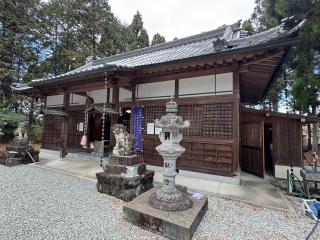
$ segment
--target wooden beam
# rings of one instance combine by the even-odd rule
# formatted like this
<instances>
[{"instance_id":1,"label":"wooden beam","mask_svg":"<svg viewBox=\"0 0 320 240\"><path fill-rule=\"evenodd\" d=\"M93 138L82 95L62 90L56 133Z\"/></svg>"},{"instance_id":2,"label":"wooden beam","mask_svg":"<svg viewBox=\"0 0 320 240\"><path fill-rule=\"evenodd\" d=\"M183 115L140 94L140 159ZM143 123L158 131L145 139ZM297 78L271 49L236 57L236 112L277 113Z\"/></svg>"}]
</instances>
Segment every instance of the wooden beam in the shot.
<instances>
[{"instance_id":1,"label":"wooden beam","mask_svg":"<svg viewBox=\"0 0 320 240\"><path fill-rule=\"evenodd\" d=\"M65 92L63 98L63 108L65 113L67 113L67 117L66 115L63 119L63 122L61 134L61 144L60 153L60 157L63 158L67 155L68 142L69 128L69 118L68 116L69 110L70 96L70 92Z\"/></svg>"},{"instance_id":2,"label":"wooden beam","mask_svg":"<svg viewBox=\"0 0 320 240\"><path fill-rule=\"evenodd\" d=\"M240 63L240 66L250 65L251 64L256 63L267 60L268 59L272 59L272 58L281 56L284 53L283 50L274 50L271 52L266 52L249 60L245 60L247 61L243 63Z\"/></svg>"}]
</instances>

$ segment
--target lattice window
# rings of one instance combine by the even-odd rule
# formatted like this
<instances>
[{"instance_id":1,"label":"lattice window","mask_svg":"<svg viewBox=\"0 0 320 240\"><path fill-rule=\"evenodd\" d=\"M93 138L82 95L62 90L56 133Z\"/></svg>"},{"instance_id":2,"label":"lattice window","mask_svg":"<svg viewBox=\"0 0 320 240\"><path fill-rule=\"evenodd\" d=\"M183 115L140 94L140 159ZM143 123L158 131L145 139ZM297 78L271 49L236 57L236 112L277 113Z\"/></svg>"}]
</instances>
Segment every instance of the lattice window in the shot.
<instances>
[{"instance_id":1,"label":"lattice window","mask_svg":"<svg viewBox=\"0 0 320 240\"><path fill-rule=\"evenodd\" d=\"M232 102L224 102L226 103L203 104L179 105L179 110L178 114L183 117L184 120L190 120L191 127L183 131L185 136L210 136L221 139L232 138ZM154 122L154 119L158 119L165 114L165 106L149 106L144 108L144 132L146 135L146 124L149 123Z\"/></svg>"}]
</instances>

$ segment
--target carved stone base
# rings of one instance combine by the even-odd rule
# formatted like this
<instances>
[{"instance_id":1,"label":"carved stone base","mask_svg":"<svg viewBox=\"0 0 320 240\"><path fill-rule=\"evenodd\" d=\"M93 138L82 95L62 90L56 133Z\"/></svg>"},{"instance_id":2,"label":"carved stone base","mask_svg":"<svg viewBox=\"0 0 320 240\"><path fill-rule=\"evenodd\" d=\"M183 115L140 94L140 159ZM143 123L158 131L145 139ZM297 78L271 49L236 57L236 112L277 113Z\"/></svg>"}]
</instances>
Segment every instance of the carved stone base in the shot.
<instances>
[{"instance_id":1,"label":"carved stone base","mask_svg":"<svg viewBox=\"0 0 320 240\"><path fill-rule=\"evenodd\" d=\"M162 210L171 212L180 211L186 210L192 208L193 204L193 203L189 196L186 192L181 191L177 189L174 193L167 193L163 192L161 188L160 188L152 194L151 195L148 201L150 205L154 208Z\"/></svg>"},{"instance_id":2,"label":"carved stone base","mask_svg":"<svg viewBox=\"0 0 320 240\"><path fill-rule=\"evenodd\" d=\"M153 186L153 180L154 172L146 170L142 175L140 175L133 177L124 177L118 174L112 174L104 172L97 173L96 176L98 180L97 185L97 190L102 193L105 193L128 202L133 200L134 198L152 188Z\"/></svg>"},{"instance_id":3,"label":"carved stone base","mask_svg":"<svg viewBox=\"0 0 320 240\"><path fill-rule=\"evenodd\" d=\"M136 155L128 156L122 156L111 154L109 158L109 164L116 165L123 165L130 166L135 165L140 163L140 156Z\"/></svg>"}]
</instances>

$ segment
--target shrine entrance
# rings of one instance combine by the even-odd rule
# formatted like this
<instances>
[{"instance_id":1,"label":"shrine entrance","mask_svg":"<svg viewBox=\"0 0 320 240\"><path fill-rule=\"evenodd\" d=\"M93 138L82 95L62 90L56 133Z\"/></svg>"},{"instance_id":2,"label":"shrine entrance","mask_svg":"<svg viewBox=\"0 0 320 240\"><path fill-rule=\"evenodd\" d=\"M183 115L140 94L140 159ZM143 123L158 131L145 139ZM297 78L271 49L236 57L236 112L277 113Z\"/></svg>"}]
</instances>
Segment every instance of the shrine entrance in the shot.
<instances>
[{"instance_id":1,"label":"shrine entrance","mask_svg":"<svg viewBox=\"0 0 320 240\"><path fill-rule=\"evenodd\" d=\"M110 146L111 138L111 121L112 115L118 115L118 112L111 108L107 107L104 110L102 107L92 104L90 108L85 111L88 120L87 125L87 146L83 148L85 152L91 152L99 154L103 153L108 154ZM105 122L103 119L103 114L105 111ZM102 140L102 132L104 132L103 143ZM104 127L102 126L104 121Z\"/></svg>"},{"instance_id":2,"label":"shrine entrance","mask_svg":"<svg viewBox=\"0 0 320 240\"><path fill-rule=\"evenodd\" d=\"M100 141L101 141L102 134L102 114L98 112L99 113L93 113L89 115L88 124L89 127L88 128L89 142ZM110 133L111 121L111 117L108 115L106 115L105 127L104 138L105 141L110 142Z\"/></svg>"}]
</instances>

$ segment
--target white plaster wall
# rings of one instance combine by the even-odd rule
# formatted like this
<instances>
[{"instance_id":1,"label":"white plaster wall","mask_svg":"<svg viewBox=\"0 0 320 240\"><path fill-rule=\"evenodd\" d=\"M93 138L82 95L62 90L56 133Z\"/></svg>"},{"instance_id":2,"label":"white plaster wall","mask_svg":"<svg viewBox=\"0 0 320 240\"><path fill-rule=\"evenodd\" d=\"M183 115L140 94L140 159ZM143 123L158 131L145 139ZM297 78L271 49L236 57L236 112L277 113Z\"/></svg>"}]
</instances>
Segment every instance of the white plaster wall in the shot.
<instances>
[{"instance_id":1,"label":"white plaster wall","mask_svg":"<svg viewBox=\"0 0 320 240\"><path fill-rule=\"evenodd\" d=\"M174 79L169 81L158 82L154 83L140 84L137 87L136 97L139 99L149 98L152 97L152 99L168 98L169 97L174 94L174 89L175 83Z\"/></svg>"},{"instance_id":2,"label":"white plaster wall","mask_svg":"<svg viewBox=\"0 0 320 240\"><path fill-rule=\"evenodd\" d=\"M219 94L228 94L232 93L233 87L233 73L231 72L232 73L217 74L216 81L216 92L224 91L228 91L230 92L222 93Z\"/></svg>"},{"instance_id":3,"label":"white plaster wall","mask_svg":"<svg viewBox=\"0 0 320 240\"><path fill-rule=\"evenodd\" d=\"M222 74L216 74L216 85L215 82L215 75L211 75L191 78L185 78L179 80L179 97L183 97L204 96L228 94L232 93L233 89L233 73L226 73ZM222 91L228 91L226 92L220 92Z\"/></svg>"},{"instance_id":4,"label":"white plaster wall","mask_svg":"<svg viewBox=\"0 0 320 240\"><path fill-rule=\"evenodd\" d=\"M119 90L119 100L120 102L127 101L131 101L132 97L132 92L126 89L120 87Z\"/></svg>"},{"instance_id":5,"label":"white plaster wall","mask_svg":"<svg viewBox=\"0 0 320 240\"><path fill-rule=\"evenodd\" d=\"M70 105L84 105L86 100L86 97L79 95L75 94L71 94L70 97Z\"/></svg>"},{"instance_id":6,"label":"white plaster wall","mask_svg":"<svg viewBox=\"0 0 320 240\"><path fill-rule=\"evenodd\" d=\"M63 106L63 95L54 95L52 96L48 96L47 99L47 107ZM105 93L104 95L105 90L103 89L98 89L100 90L96 90L89 92L89 96L93 98L94 99L94 103L101 103L105 102ZM86 97L80 95L74 94L70 94L70 105L81 105L85 104ZM120 90L120 92L122 92L122 97L126 97L127 99L127 95L128 93L123 91L124 90ZM110 89L110 102L112 98L112 89ZM131 98L131 93L129 90L130 96Z\"/></svg>"},{"instance_id":7,"label":"white plaster wall","mask_svg":"<svg viewBox=\"0 0 320 240\"><path fill-rule=\"evenodd\" d=\"M105 89L100 89L98 90L90 91L89 95L94 99L94 103L102 103L106 102ZM112 99L112 87L110 90L110 102Z\"/></svg>"},{"instance_id":8,"label":"white plaster wall","mask_svg":"<svg viewBox=\"0 0 320 240\"><path fill-rule=\"evenodd\" d=\"M286 179L287 177L287 172L288 168L290 171L291 167L290 166L276 165L275 166L275 177L278 178ZM295 175L300 179L298 180L302 180L301 176L300 175L300 171L301 167L293 167L293 171Z\"/></svg>"},{"instance_id":9,"label":"white plaster wall","mask_svg":"<svg viewBox=\"0 0 320 240\"><path fill-rule=\"evenodd\" d=\"M211 75L207 76L203 76L199 77L189 78L180 79L179 82L179 95L190 94L198 94L210 92L214 92L215 90L214 79L214 75Z\"/></svg>"},{"instance_id":10,"label":"white plaster wall","mask_svg":"<svg viewBox=\"0 0 320 240\"><path fill-rule=\"evenodd\" d=\"M49 96L47 97L46 106L48 107L61 106L63 103L63 95L52 95L54 96Z\"/></svg>"}]
</instances>

